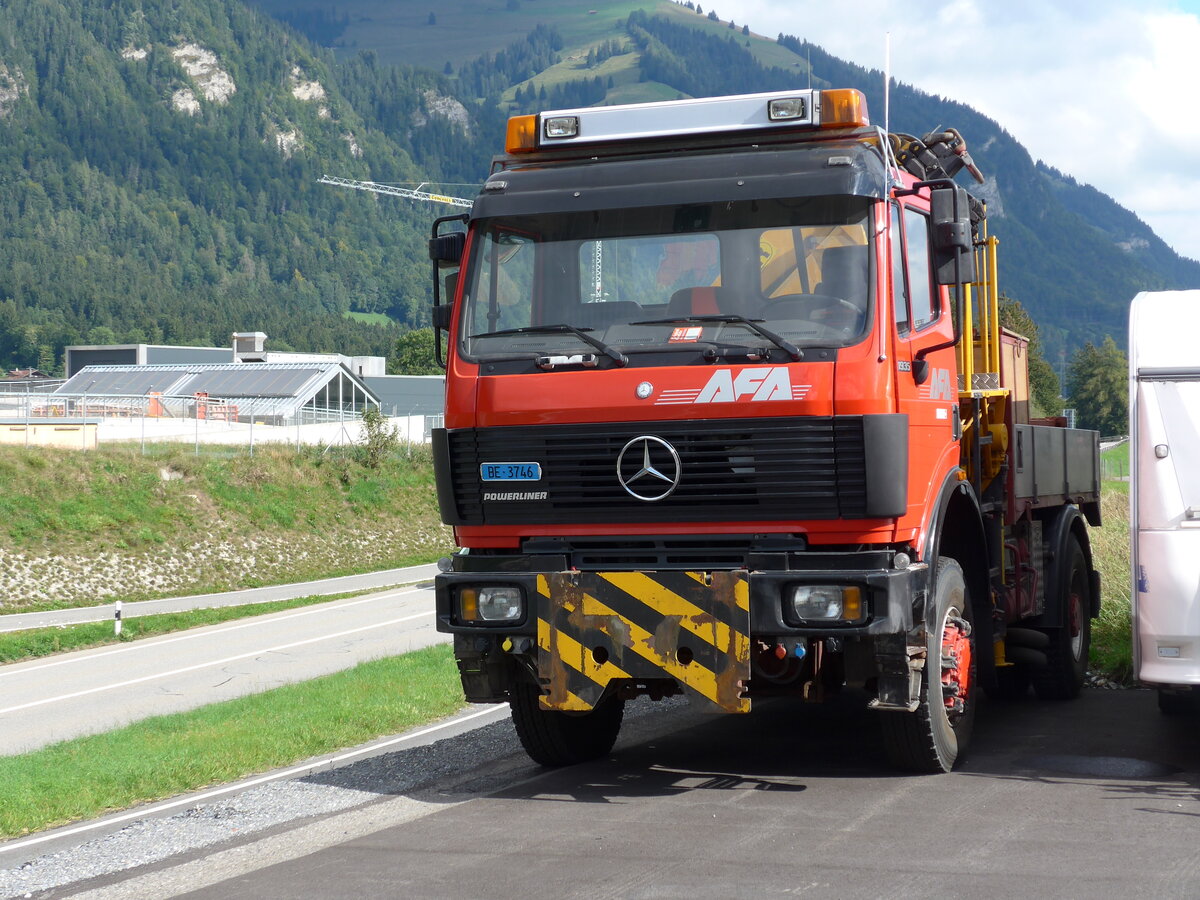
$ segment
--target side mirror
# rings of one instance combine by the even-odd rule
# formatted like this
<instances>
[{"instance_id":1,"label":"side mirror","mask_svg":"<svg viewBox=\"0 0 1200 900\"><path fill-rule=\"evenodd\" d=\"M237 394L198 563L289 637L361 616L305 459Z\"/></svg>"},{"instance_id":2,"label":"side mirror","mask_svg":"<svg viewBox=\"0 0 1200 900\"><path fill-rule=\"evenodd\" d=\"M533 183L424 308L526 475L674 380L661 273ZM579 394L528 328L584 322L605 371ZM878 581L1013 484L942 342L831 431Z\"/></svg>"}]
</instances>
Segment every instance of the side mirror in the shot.
<instances>
[{"instance_id":1,"label":"side mirror","mask_svg":"<svg viewBox=\"0 0 1200 900\"><path fill-rule=\"evenodd\" d=\"M453 308L451 304L440 304L432 307L432 323L434 327L443 330L449 330L451 322Z\"/></svg>"},{"instance_id":2,"label":"side mirror","mask_svg":"<svg viewBox=\"0 0 1200 900\"><path fill-rule=\"evenodd\" d=\"M439 268L446 268L459 265L463 254L466 236L465 232L453 232L433 237L429 240L429 255Z\"/></svg>"},{"instance_id":3,"label":"side mirror","mask_svg":"<svg viewBox=\"0 0 1200 900\"><path fill-rule=\"evenodd\" d=\"M912 361L911 370L915 384L920 385L924 384L928 379L930 366L928 360L924 358L917 358Z\"/></svg>"},{"instance_id":4,"label":"side mirror","mask_svg":"<svg viewBox=\"0 0 1200 900\"><path fill-rule=\"evenodd\" d=\"M969 200L965 190L957 186L937 187L931 191L931 213L933 260L938 285L952 285L974 282L976 278L973 249Z\"/></svg>"}]
</instances>

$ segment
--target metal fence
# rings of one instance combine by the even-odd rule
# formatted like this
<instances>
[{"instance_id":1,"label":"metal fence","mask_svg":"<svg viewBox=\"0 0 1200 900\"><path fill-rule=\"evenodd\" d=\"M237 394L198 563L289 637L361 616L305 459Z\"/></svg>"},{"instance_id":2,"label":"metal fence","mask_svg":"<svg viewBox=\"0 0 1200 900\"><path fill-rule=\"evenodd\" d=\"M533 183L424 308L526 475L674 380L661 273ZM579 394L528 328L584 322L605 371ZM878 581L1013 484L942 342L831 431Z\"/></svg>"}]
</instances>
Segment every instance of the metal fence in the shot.
<instances>
[{"instance_id":1,"label":"metal fence","mask_svg":"<svg viewBox=\"0 0 1200 900\"><path fill-rule=\"evenodd\" d=\"M278 398L242 398L182 397L69 394L28 391L0 391L0 443L88 448L101 444L140 442L143 448L152 443L193 443L198 453L202 444L247 445L252 453L256 444L341 445L357 443L363 439L362 405L320 406L310 404L282 412ZM433 428L441 425L442 414L415 409L403 411L393 409L383 411L402 442L428 443Z\"/></svg>"}]
</instances>

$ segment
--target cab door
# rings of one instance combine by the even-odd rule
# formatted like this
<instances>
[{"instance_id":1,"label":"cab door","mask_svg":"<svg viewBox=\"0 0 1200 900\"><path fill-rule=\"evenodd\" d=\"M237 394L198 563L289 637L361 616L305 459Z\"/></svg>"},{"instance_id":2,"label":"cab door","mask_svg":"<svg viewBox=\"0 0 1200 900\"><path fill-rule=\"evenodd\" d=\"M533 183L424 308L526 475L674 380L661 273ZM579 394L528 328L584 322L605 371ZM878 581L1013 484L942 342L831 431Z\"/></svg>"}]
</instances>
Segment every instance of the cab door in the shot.
<instances>
[{"instance_id":1,"label":"cab door","mask_svg":"<svg viewBox=\"0 0 1200 900\"><path fill-rule=\"evenodd\" d=\"M892 203L890 216L891 280L897 370L896 389L899 412L909 416L909 514L918 516L932 505L928 501L940 488L946 471L958 463L958 390L953 328L948 291L935 284L932 267L929 213L919 206ZM922 357L928 365L926 375L919 384L915 373Z\"/></svg>"}]
</instances>

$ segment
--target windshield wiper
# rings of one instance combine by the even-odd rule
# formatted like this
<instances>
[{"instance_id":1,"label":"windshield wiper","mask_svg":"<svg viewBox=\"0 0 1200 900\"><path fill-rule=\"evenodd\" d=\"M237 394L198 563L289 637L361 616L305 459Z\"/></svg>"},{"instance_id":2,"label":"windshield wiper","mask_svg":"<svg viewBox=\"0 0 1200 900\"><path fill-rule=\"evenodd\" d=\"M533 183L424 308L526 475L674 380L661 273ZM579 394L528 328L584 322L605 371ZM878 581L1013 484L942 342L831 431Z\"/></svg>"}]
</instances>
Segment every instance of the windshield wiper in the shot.
<instances>
[{"instance_id":1,"label":"windshield wiper","mask_svg":"<svg viewBox=\"0 0 1200 900\"><path fill-rule=\"evenodd\" d=\"M469 335L470 339L507 335L568 333L573 335L596 349L613 360L616 366L623 367L628 364L628 356L587 333L594 329L588 328L580 328L567 324L544 324L512 328Z\"/></svg>"},{"instance_id":2,"label":"windshield wiper","mask_svg":"<svg viewBox=\"0 0 1200 900\"><path fill-rule=\"evenodd\" d=\"M803 360L803 352L794 344L760 325L763 319L750 319L740 315L713 314L711 315L691 315L631 322L630 325L655 325L720 323L727 324L741 324L770 341L796 361Z\"/></svg>"}]
</instances>

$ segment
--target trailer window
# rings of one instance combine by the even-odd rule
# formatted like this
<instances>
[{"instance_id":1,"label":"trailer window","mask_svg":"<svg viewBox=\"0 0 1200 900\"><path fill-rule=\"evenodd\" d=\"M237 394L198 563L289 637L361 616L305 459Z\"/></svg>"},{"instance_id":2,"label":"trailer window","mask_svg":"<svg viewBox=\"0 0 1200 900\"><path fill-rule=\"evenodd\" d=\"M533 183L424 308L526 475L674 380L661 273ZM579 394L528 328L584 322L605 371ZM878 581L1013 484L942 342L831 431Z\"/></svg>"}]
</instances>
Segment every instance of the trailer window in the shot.
<instances>
[{"instance_id":1,"label":"trailer window","mask_svg":"<svg viewBox=\"0 0 1200 900\"><path fill-rule=\"evenodd\" d=\"M1189 381L1147 380L1139 378L1136 387L1135 413L1137 417L1140 506L1142 527L1174 528L1181 523L1191 526L1200 524L1200 466L1195 465L1192 453L1200 444L1200 380ZM1166 455L1161 459L1155 456L1154 446L1161 444L1167 447ZM1189 515L1188 509L1198 511Z\"/></svg>"}]
</instances>

